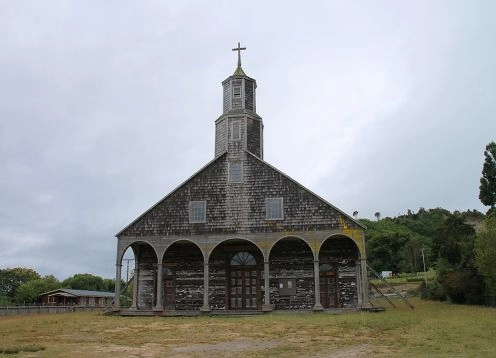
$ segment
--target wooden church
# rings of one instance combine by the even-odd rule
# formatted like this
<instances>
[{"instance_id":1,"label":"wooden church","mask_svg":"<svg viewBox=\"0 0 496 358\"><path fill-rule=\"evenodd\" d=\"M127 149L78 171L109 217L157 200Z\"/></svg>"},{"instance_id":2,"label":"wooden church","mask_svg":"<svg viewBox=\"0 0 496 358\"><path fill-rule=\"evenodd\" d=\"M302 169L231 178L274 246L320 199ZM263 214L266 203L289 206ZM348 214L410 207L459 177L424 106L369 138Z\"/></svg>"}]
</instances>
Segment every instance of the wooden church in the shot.
<instances>
[{"instance_id":1,"label":"wooden church","mask_svg":"<svg viewBox=\"0 0 496 358\"><path fill-rule=\"evenodd\" d=\"M245 49L238 45L238 64L234 73L223 82L223 113L215 122L215 158L117 234L116 284L114 310L123 314L179 314L189 312L241 311L359 309L369 307L364 235L364 227L348 215L263 160L263 121L256 111L256 81L245 74L241 66L240 51ZM121 267L124 254L129 247L135 254L132 306L124 309L119 306Z\"/></svg>"}]
</instances>

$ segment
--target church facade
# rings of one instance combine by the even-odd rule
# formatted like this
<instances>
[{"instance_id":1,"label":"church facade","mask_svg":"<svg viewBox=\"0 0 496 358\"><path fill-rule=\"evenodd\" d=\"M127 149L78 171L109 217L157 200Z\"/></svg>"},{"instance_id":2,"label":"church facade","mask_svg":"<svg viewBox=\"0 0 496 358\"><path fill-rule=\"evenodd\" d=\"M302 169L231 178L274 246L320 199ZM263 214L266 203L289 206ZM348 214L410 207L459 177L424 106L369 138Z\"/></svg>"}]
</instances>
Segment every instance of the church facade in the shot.
<instances>
[{"instance_id":1,"label":"church facade","mask_svg":"<svg viewBox=\"0 0 496 358\"><path fill-rule=\"evenodd\" d=\"M240 53L243 48L238 45L238 65L233 75L223 81L223 113L215 122L215 158L117 234L116 288L114 310L126 314L139 313L164 314L189 311L202 312L233 310L265 311L286 310L360 309L368 306L368 290L364 235L364 227L346 214L263 160L263 120L256 112L256 81L245 74L241 66ZM124 309L119 306L121 268L124 254L130 247L135 254L134 286L132 307Z\"/></svg>"}]
</instances>

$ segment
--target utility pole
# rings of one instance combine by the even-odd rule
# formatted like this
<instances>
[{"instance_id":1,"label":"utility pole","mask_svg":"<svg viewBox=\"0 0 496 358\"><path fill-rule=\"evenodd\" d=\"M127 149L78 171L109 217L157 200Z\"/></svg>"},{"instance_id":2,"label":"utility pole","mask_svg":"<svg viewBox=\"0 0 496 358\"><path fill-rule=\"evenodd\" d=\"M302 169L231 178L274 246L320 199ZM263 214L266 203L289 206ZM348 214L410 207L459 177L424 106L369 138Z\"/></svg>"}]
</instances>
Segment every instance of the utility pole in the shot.
<instances>
[{"instance_id":1,"label":"utility pole","mask_svg":"<svg viewBox=\"0 0 496 358\"><path fill-rule=\"evenodd\" d=\"M125 260L127 265L126 272L126 286L129 280L129 263L130 261L134 261L134 259L123 259L124 262Z\"/></svg>"},{"instance_id":2,"label":"utility pole","mask_svg":"<svg viewBox=\"0 0 496 358\"><path fill-rule=\"evenodd\" d=\"M423 262L424 274L424 278L425 286L427 287L426 271L425 260L424 252L424 248L422 246L421 250Z\"/></svg>"}]
</instances>

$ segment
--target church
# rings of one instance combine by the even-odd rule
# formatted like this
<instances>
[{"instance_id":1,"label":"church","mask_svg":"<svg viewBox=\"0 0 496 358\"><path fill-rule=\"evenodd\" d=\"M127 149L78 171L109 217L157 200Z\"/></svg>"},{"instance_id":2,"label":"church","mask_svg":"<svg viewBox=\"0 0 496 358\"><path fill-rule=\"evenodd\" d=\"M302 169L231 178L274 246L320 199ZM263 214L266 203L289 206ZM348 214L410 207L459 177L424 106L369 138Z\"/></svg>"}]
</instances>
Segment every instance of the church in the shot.
<instances>
[{"instance_id":1,"label":"church","mask_svg":"<svg viewBox=\"0 0 496 358\"><path fill-rule=\"evenodd\" d=\"M264 161L263 121L256 111L257 81L246 74L241 65L241 51L246 49L237 44L238 63L234 73L222 82L223 112L215 122L215 154L213 159L117 234L116 286L114 304L114 312L124 315L152 314L157 315L204 313L231 311L313 310L313 311L369 308L364 231L364 227L351 217L268 163ZM129 247L135 255L132 305L125 308L119 306L121 269L124 254Z\"/></svg>"}]
</instances>

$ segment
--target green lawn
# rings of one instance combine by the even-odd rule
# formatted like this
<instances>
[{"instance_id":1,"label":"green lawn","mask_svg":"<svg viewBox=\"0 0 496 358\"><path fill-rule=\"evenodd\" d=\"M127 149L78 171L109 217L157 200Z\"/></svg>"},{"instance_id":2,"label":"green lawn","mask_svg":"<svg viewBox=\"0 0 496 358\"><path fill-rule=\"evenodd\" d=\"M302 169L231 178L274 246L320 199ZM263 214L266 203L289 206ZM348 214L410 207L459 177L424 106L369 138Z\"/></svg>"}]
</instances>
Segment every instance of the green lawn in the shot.
<instances>
[{"instance_id":1,"label":"green lawn","mask_svg":"<svg viewBox=\"0 0 496 358\"><path fill-rule=\"evenodd\" d=\"M108 316L92 313L74 313L64 314L0 317L0 352L0 356L59 357L210 357L326 357L493 357L496 353L496 309L490 308L456 305L412 299L417 309L412 311L398 301L398 309L390 309L382 313L353 313L334 315L324 313L314 314L281 313L246 317L207 317L185 318L139 317L135 318Z\"/></svg>"}]
</instances>

